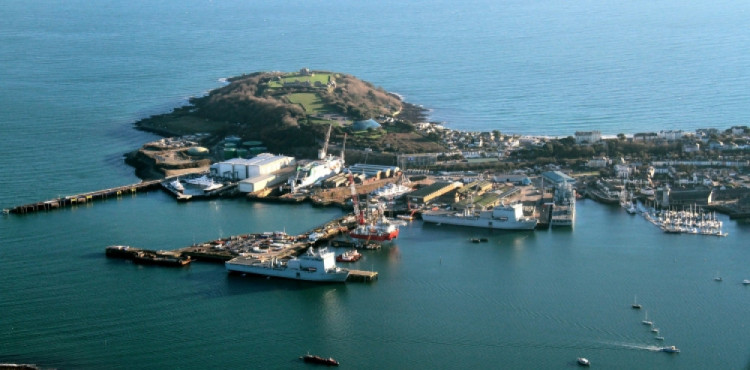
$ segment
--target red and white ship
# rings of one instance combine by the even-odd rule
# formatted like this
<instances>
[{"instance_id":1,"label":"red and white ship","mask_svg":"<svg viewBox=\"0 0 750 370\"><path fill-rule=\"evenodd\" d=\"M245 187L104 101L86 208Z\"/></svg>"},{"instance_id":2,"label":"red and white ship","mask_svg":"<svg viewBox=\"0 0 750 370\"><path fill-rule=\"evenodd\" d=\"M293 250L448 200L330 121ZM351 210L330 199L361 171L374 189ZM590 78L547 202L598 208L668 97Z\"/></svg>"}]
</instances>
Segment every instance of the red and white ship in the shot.
<instances>
[{"instance_id":1,"label":"red and white ship","mask_svg":"<svg viewBox=\"0 0 750 370\"><path fill-rule=\"evenodd\" d=\"M377 242L390 241L398 237L399 229L397 225L392 223L385 217L382 204L378 202L372 203L368 202L366 209L361 210L359 206L359 201L354 184L353 177L349 173L354 210L354 214L357 216L358 224L349 234L351 238Z\"/></svg>"},{"instance_id":2,"label":"red and white ship","mask_svg":"<svg viewBox=\"0 0 750 370\"><path fill-rule=\"evenodd\" d=\"M352 238L374 241L390 241L398 237L399 232L399 228L384 217L380 217L377 221L368 223L356 225L358 226L349 233Z\"/></svg>"}]
</instances>

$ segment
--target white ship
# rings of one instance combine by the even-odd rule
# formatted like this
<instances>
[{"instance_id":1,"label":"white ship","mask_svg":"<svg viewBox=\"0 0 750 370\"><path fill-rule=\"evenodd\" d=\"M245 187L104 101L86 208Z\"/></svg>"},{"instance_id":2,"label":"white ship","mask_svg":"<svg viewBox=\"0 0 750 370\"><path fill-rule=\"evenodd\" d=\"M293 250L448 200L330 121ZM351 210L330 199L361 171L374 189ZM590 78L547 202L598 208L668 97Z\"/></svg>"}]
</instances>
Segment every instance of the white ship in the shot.
<instances>
[{"instance_id":1,"label":"white ship","mask_svg":"<svg viewBox=\"0 0 750 370\"><path fill-rule=\"evenodd\" d=\"M326 154L332 126L329 127L323 148L318 154L319 159L297 167L297 172L287 180L287 184L291 192L295 192L299 190L310 186L341 172L344 165L344 148L342 148L341 158Z\"/></svg>"},{"instance_id":2,"label":"white ship","mask_svg":"<svg viewBox=\"0 0 750 370\"><path fill-rule=\"evenodd\" d=\"M576 202L575 191L570 184L566 184L557 188L555 192L554 203L550 220L550 225L554 227L572 227L575 222L575 210Z\"/></svg>"},{"instance_id":3,"label":"white ship","mask_svg":"<svg viewBox=\"0 0 750 370\"><path fill-rule=\"evenodd\" d=\"M335 254L323 248L316 251L311 247L301 256L285 261L278 260L274 258L266 261L260 261L246 257L237 257L224 263L226 268L229 272L249 273L258 275L290 279L321 282L344 282L349 275L349 271L336 266L335 258Z\"/></svg>"},{"instance_id":4,"label":"white ship","mask_svg":"<svg viewBox=\"0 0 750 370\"><path fill-rule=\"evenodd\" d=\"M185 182L187 184L201 189L205 193L221 188L224 185L221 183L214 182L213 179L205 175L195 178L186 179Z\"/></svg>"},{"instance_id":5,"label":"white ship","mask_svg":"<svg viewBox=\"0 0 750 370\"><path fill-rule=\"evenodd\" d=\"M176 179L169 183L169 184L174 190L180 192L184 191L184 188L179 179Z\"/></svg>"},{"instance_id":6,"label":"white ship","mask_svg":"<svg viewBox=\"0 0 750 370\"><path fill-rule=\"evenodd\" d=\"M404 185L394 183L390 183L373 191L371 195L375 197L380 197L388 199L394 199L398 198L407 193L412 191L412 188Z\"/></svg>"},{"instance_id":7,"label":"white ship","mask_svg":"<svg viewBox=\"0 0 750 370\"><path fill-rule=\"evenodd\" d=\"M304 165L298 167L295 175L289 178L288 183L289 187L292 192L305 188L341 172L340 171L343 166L343 161L339 158L330 155L323 159L312 161Z\"/></svg>"},{"instance_id":8,"label":"white ship","mask_svg":"<svg viewBox=\"0 0 750 370\"><path fill-rule=\"evenodd\" d=\"M481 211L476 212L472 206L468 207L462 212L438 211L428 211L422 214L422 219L426 222L455 225L496 229L521 230L531 230L535 228L538 222L535 218L523 216L522 203L515 203L510 205L503 205L495 207L491 210Z\"/></svg>"}]
</instances>

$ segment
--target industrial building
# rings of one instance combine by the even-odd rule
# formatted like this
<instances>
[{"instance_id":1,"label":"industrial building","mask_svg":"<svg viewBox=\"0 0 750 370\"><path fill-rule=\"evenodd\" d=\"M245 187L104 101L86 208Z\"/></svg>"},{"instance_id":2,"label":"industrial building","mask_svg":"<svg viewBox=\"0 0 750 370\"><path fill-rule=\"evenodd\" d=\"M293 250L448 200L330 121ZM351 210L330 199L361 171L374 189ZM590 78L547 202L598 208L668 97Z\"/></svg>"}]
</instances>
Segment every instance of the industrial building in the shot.
<instances>
[{"instance_id":1,"label":"industrial building","mask_svg":"<svg viewBox=\"0 0 750 370\"><path fill-rule=\"evenodd\" d=\"M269 174L282 168L288 166L296 164L294 157L280 156L276 156L269 153L262 153L255 157L248 159L236 158L213 164L210 168L210 172L212 176L221 177L238 180L248 179Z\"/></svg>"},{"instance_id":2,"label":"industrial building","mask_svg":"<svg viewBox=\"0 0 750 370\"><path fill-rule=\"evenodd\" d=\"M384 178L388 178L393 176L400 172L400 168L396 166L371 165L367 164L354 164L349 167L349 170L354 174L364 174L368 178L374 178L379 179Z\"/></svg>"},{"instance_id":3,"label":"industrial building","mask_svg":"<svg viewBox=\"0 0 750 370\"><path fill-rule=\"evenodd\" d=\"M265 174L245 179L239 182L238 186L238 190L243 193L250 193L265 189L266 188L272 186L277 185L286 181L287 176L281 176L274 174Z\"/></svg>"},{"instance_id":4,"label":"industrial building","mask_svg":"<svg viewBox=\"0 0 750 370\"><path fill-rule=\"evenodd\" d=\"M418 204L426 204L439 197L463 186L463 184L459 182L437 182L417 190L408 194L408 198L411 203Z\"/></svg>"}]
</instances>

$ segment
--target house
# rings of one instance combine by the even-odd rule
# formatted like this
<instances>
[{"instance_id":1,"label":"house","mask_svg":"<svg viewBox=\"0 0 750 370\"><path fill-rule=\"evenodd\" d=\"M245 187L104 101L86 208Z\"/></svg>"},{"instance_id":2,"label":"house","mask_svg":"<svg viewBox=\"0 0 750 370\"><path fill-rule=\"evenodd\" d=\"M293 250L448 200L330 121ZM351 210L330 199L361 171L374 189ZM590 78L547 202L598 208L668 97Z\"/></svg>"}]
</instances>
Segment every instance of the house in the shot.
<instances>
[{"instance_id":1,"label":"house","mask_svg":"<svg viewBox=\"0 0 750 370\"><path fill-rule=\"evenodd\" d=\"M695 153L700 151L700 143L694 143L690 144L687 144L683 145L683 152L686 153Z\"/></svg>"},{"instance_id":2,"label":"house","mask_svg":"<svg viewBox=\"0 0 750 370\"><path fill-rule=\"evenodd\" d=\"M591 159L587 161L586 166L592 168L603 168L608 166L611 162L611 160L605 156L601 156L603 157L596 157Z\"/></svg>"}]
</instances>

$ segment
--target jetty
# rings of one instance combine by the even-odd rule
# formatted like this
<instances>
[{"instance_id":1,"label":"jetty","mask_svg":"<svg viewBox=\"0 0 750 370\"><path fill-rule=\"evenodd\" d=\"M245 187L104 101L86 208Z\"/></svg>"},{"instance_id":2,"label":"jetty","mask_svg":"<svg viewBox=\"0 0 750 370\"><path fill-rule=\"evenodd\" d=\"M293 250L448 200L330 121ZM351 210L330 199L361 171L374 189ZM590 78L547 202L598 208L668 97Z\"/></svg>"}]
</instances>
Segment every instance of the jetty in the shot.
<instances>
[{"instance_id":1,"label":"jetty","mask_svg":"<svg viewBox=\"0 0 750 370\"><path fill-rule=\"evenodd\" d=\"M138 192L144 192L160 188L160 182L163 180L152 180L142 182L135 184L121 186L74 195L66 196L44 201L16 206L12 208L4 210L4 213L22 214L31 213L42 211L47 211L84 204L97 200L102 200L114 197L119 197L125 194L134 194Z\"/></svg>"},{"instance_id":2,"label":"jetty","mask_svg":"<svg viewBox=\"0 0 750 370\"><path fill-rule=\"evenodd\" d=\"M378 272L374 271L356 270L348 269L349 273L347 281L360 282L371 282L378 279Z\"/></svg>"}]
</instances>

